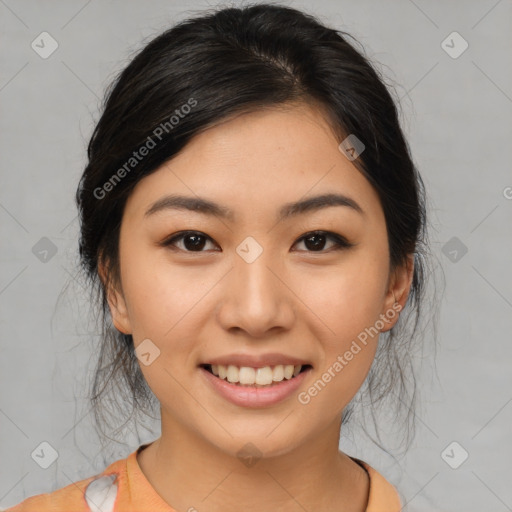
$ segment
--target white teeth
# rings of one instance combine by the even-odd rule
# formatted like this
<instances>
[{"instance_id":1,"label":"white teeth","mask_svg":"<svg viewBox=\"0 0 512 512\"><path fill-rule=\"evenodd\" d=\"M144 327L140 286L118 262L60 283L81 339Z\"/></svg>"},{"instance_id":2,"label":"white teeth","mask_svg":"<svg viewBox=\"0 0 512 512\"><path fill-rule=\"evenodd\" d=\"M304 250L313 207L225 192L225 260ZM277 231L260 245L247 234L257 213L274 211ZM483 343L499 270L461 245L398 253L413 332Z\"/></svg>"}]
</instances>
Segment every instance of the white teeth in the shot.
<instances>
[{"instance_id":1,"label":"white teeth","mask_svg":"<svg viewBox=\"0 0 512 512\"><path fill-rule=\"evenodd\" d=\"M227 380L232 383L240 382L239 381L239 368L232 365L227 366Z\"/></svg>"},{"instance_id":2,"label":"white teeth","mask_svg":"<svg viewBox=\"0 0 512 512\"><path fill-rule=\"evenodd\" d=\"M262 368L243 367L239 367L232 365L211 365L212 373L220 378L228 381L231 383L239 383L242 385L247 385L266 386L270 385L274 382L279 382L284 379L289 380L301 373L302 365L277 365L274 367L266 366Z\"/></svg>"},{"instance_id":3,"label":"white teeth","mask_svg":"<svg viewBox=\"0 0 512 512\"><path fill-rule=\"evenodd\" d=\"M239 381L241 385L254 384L255 382L256 375L256 371L254 368L248 367L241 367L239 370Z\"/></svg>"},{"instance_id":4,"label":"white teeth","mask_svg":"<svg viewBox=\"0 0 512 512\"><path fill-rule=\"evenodd\" d=\"M294 366L292 365L286 365L284 368L284 378L288 380L292 378L294 371ZM300 372L300 367L299 370Z\"/></svg>"},{"instance_id":5,"label":"white teeth","mask_svg":"<svg viewBox=\"0 0 512 512\"><path fill-rule=\"evenodd\" d=\"M259 385L266 385L272 382L273 378L273 373L272 369L268 366L265 367L256 369L256 374L255 383Z\"/></svg>"},{"instance_id":6,"label":"white teeth","mask_svg":"<svg viewBox=\"0 0 512 512\"><path fill-rule=\"evenodd\" d=\"M274 366L273 375L273 381L282 381L284 378L284 369L283 365L279 365L275 367Z\"/></svg>"}]
</instances>

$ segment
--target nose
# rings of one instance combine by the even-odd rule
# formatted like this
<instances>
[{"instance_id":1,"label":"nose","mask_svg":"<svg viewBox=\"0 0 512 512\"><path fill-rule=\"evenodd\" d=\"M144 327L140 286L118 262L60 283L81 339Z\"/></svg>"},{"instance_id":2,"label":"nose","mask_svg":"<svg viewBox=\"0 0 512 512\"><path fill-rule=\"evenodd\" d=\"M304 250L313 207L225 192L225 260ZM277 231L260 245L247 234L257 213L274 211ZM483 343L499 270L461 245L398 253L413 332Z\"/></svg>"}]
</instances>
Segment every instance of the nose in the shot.
<instances>
[{"instance_id":1,"label":"nose","mask_svg":"<svg viewBox=\"0 0 512 512\"><path fill-rule=\"evenodd\" d=\"M249 263L237 254L234 255L232 269L223 281L222 296L217 312L219 321L225 330L233 331L243 331L249 336L256 338L265 337L271 330L273 335L278 331L291 329L295 318L294 295L287 281L284 266L275 261L269 251L264 251L256 260Z\"/></svg>"}]
</instances>

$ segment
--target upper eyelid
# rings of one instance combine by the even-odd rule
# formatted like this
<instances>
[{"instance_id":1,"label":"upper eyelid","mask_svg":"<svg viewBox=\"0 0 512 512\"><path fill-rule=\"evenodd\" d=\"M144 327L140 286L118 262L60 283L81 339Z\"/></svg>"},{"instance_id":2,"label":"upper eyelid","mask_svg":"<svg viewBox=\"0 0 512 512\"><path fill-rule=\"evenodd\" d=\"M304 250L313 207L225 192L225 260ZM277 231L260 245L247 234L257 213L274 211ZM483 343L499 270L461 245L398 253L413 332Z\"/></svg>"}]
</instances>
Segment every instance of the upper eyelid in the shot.
<instances>
[{"instance_id":1,"label":"upper eyelid","mask_svg":"<svg viewBox=\"0 0 512 512\"><path fill-rule=\"evenodd\" d=\"M301 235L294 244L302 241L309 236L317 235L324 235L334 241L338 247L346 246L347 248L355 246L356 244L349 241L342 235L340 235L331 231L318 229L309 231ZM194 230L188 230L171 235L162 241L160 245L171 245L171 243L181 240L188 235L198 234L205 237L210 241L218 245L210 236L203 232ZM184 251L187 252L196 252L200 253L206 251ZM328 251L318 251L318 253L326 252ZM306 251L314 253L315 251Z\"/></svg>"},{"instance_id":2,"label":"upper eyelid","mask_svg":"<svg viewBox=\"0 0 512 512\"><path fill-rule=\"evenodd\" d=\"M218 245L213 239L213 238L203 232L199 231L191 230L187 230L185 231L176 233L167 237L161 242L157 245L165 246L174 245L179 241L183 240L185 236L197 234L204 237L209 241L217 245ZM195 252L199 253L204 251L188 251L184 250L182 251L191 253Z\"/></svg>"}]
</instances>

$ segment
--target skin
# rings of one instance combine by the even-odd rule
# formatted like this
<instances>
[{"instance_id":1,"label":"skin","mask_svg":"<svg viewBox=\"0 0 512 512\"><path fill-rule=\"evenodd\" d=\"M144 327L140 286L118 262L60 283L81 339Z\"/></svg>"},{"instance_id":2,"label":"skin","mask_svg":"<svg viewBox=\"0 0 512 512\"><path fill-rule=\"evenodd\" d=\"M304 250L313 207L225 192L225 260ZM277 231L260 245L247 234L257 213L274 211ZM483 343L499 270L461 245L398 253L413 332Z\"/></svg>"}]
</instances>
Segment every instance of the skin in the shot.
<instances>
[{"instance_id":1,"label":"skin","mask_svg":"<svg viewBox=\"0 0 512 512\"><path fill-rule=\"evenodd\" d=\"M138 183L126 203L120 234L121 283L109 293L109 304L116 329L133 335L135 347L148 337L160 350L160 355L148 366L141 364L142 373L161 404L162 436L138 454L138 463L150 483L165 501L181 512L193 508L215 512L245 511L278 510L283 512L340 510L364 511L370 486L366 472L338 448L342 411L362 385L374 358L379 336L374 336L307 406L297 402L297 393L276 405L258 409L239 407L223 399L206 383L197 366L212 357L223 354L280 352L307 359L314 368L298 392L306 390L349 348L353 340L397 303L404 307L412 280L412 258L402 267L390 269L385 218L375 189L338 148L339 142L318 109L306 105L292 105L286 109L271 109L235 116L196 136L181 153ZM235 211L233 221L186 210L164 210L145 218L144 213L157 200L169 193L205 197ZM339 192L358 202L365 215L345 206L333 206L275 222L281 205L318 194ZM356 245L338 251L330 237L317 249L300 238L313 229L334 232ZM159 244L181 230L195 230L207 236L198 252L186 237L167 247ZM236 253L237 246L250 235L264 250L250 265ZM264 455L253 467L245 467L236 454L249 441ZM397 314L381 331L389 330L399 318Z\"/></svg>"}]
</instances>

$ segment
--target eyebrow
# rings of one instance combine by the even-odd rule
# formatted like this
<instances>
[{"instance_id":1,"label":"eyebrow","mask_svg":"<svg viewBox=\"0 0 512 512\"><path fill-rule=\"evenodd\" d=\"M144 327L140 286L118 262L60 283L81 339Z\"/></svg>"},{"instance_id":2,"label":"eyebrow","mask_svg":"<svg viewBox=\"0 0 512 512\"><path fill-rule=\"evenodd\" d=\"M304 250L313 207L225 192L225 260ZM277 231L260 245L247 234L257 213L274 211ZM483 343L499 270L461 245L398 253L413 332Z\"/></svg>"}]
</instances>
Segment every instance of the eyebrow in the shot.
<instances>
[{"instance_id":1,"label":"eyebrow","mask_svg":"<svg viewBox=\"0 0 512 512\"><path fill-rule=\"evenodd\" d=\"M190 211L203 214L216 216L233 221L235 216L233 211L210 200L204 198L179 195L167 195L154 202L145 213L144 217L148 217L164 210L181 210ZM365 216L364 211L358 203L353 199L347 196L340 194L328 193L285 204L280 208L278 216L278 222L288 218L329 207L341 206L350 208Z\"/></svg>"}]
</instances>

